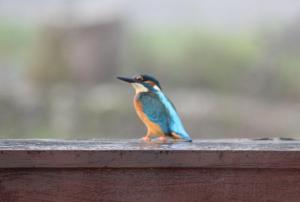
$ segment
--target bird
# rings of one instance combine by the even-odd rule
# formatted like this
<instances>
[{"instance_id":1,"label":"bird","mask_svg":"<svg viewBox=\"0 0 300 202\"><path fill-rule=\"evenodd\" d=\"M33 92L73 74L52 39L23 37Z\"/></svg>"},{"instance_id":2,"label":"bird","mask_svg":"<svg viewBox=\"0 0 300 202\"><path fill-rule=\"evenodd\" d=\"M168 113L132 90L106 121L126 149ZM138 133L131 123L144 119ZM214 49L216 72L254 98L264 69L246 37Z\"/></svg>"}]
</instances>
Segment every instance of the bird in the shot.
<instances>
[{"instance_id":1,"label":"bird","mask_svg":"<svg viewBox=\"0 0 300 202\"><path fill-rule=\"evenodd\" d=\"M174 105L170 100L165 94L162 89L160 83L157 79L152 76L144 74L140 74L132 77L117 77L118 79L126 82L131 84L135 90L134 105L136 112L138 116L142 121L145 125L147 129L147 133L142 139L146 142L151 142L153 138L157 138L158 137L161 142L166 143L168 140L168 138L190 142L192 142L192 139L186 131L184 127L176 109Z\"/></svg>"}]
</instances>

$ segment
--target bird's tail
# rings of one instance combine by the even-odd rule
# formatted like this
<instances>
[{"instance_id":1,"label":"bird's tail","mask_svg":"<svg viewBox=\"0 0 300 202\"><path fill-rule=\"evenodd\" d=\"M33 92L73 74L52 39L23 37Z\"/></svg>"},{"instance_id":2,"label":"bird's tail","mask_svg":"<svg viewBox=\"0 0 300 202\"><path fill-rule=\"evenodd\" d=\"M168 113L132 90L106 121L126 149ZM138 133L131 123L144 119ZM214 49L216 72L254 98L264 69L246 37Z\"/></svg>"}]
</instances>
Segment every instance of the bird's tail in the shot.
<instances>
[{"instance_id":1,"label":"bird's tail","mask_svg":"<svg viewBox=\"0 0 300 202\"><path fill-rule=\"evenodd\" d=\"M184 135L173 132L171 134L174 139L182 139L188 142L192 142L192 139L188 136L190 135Z\"/></svg>"},{"instance_id":2,"label":"bird's tail","mask_svg":"<svg viewBox=\"0 0 300 202\"><path fill-rule=\"evenodd\" d=\"M188 142L192 142L193 140L189 137L185 138L182 138Z\"/></svg>"},{"instance_id":3,"label":"bird's tail","mask_svg":"<svg viewBox=\"0 0 300 202\"><path fill-rule=\"evenodd\" d=\"M188 142L190 142L194 141L190 138L185 140Z\"/></svg>"}]
</instances>

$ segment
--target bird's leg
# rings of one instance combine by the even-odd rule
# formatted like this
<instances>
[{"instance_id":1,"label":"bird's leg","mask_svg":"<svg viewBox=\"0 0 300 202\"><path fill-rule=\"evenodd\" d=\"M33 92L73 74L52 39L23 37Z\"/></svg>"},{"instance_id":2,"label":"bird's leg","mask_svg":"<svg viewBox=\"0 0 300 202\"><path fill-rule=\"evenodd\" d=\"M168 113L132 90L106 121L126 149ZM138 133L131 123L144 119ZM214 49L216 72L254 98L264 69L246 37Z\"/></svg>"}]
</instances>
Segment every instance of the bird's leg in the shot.
<instances>
[{"instance_id":1,"label":"bird's leg","mask_svg":"<svg viewBox=\"0 0 300 202\"><path fill-rule=\"evenodd\" d=\"M146 135L147 136L145 136L141 139L146 142L151 142L151 138L150 137Z\"/></svg>"},{"instance_id":2,"label":"bird's leg","mask_svg":"<svg viewBox=\"0 0 300 202\"><path fill-rule=\"evenodd\" d=\"M151 136L151 134L149 130L148 130L146 135L141 139L146 142L151 142L150 134Z\"/></svg>"},{"instance_id":3,"label":"bird's leg","mask_svg":"<svg viewBox=\"0 0 300 202\"><path fill-rule=\"evenodd\" d=\"M162 143L167 143L167 138L164 136L160 136L159 139Z\"/></svg>"}]
</instances>

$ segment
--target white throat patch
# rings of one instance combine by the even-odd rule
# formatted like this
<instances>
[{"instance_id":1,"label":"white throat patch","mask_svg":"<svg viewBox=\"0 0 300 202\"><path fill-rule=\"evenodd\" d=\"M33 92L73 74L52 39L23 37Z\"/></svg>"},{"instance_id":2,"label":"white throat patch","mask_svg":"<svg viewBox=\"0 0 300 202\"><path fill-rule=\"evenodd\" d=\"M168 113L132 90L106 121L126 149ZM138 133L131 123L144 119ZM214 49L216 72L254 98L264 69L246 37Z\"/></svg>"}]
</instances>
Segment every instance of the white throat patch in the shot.
<instances>
[{"instance_id":1,"label":"white throat patch","mask_svg":"<svg viewBox=\"0 0 300 202\"><path fill-rule=\"evenodd\" d=\"M141 84L137 83L132 83L133 88L134 87L136 94L139 93L144 92L148 92L149 91L146 87Z\"/></svg>"},{"instance_id":2,"label":"white throat patch","mask_svg":"<svg viewBox=\"0 0 300 202\"><path fill-rule=\"evenodd\" d=\"M161 91L161 89L156 85L155 84L153 88L157 90L157 91Z\"/></svg>"}]
</instances>

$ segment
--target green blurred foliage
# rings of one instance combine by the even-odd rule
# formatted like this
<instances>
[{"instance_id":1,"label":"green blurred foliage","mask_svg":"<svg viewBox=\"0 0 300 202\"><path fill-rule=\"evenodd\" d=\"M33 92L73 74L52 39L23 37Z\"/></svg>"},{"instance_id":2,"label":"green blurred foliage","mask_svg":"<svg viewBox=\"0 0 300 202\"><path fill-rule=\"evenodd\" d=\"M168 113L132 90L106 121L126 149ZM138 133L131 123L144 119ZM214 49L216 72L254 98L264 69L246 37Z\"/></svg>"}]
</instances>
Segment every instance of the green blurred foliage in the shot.
<instances>
[{"instance_id":1,"label":"green blurred foliage","mask_svg":"<svg viewBox=\"0 0 300 202\"><path fill-rule=\"evenodd\" d=\"M179 88L184 88L188 95L198 91L199 101L202 95L200 91L204 88L216 95L215 100L220 100L221 106L216 115L210 118L205 115L200 121L192 116L187 122L194 132L200 132L204 128L201 135L219 128L222 133L232 134L240 131L240 136L244 135L247 127L249 134L264 126L246 126L249 122L243 105L239 99L248 92L254 92L255 99L260 100L267 98L272 101L280 99L296 101L300 101L300 50L295 46L299 43L296 39L292 51L287 40L293 41L293 35L287 37L283 28L281 35L266 37L255 32L233 34L218 32L211 32L207 29L197 30L186 28L175 28L147 29L143 31L133 31L129 33L126 49L126 62L122 66L122 72L127 75L131 72L154 74L171 92ZM45 27L40 29L10 22L0 22L0 57L9 57L18 63L17 67L23 68L24 76L34 83L34 88L45 87L39 89L37 98L40 105L30 112L26 112L26 105L17 105L13 96L0 97L0 109L2 114L0 136L4 138L26 137L47 138L67 138L74 137L85 138L96 137L101 130L101 137L121 137L124 133L136 138L136 130L144 131L143 125L139 124L133 110L129 105L130 101L126 102L122 99L128 96L127 87L115 89L107 92L103 90L94 93L92 89L79 89L77 84L70 81L70 72L62 50L63 42L65 35L57 30ZM52 123L56 118L64 115L67 111L73 111L64 119L74 119L71 125L66 121L66 129L60 129L60 124ZM227 106L222 103L231 98L223 98L229 95L237 95L237 103L232 102L231 108L227 111ZM262 110L265 108L250 103L253 109ZM27 114L30 114L30 119L36 118L30 124L26 125L28 120ZM64 89L67 85L67 89L57 93L54 89ZM94 99L89 99L88 94L97 95ZM76 91L79 95L73 96L70 92ZM223 136L216 131L215 137ZM111 88L111 84L107 84L104 88ZM112 127L110 123L116 123L117 127ZM206 103L209 111L211 103ZM115 104L113 100L122 100ZM288 125L283 130L288 131ZM269 134L275 134L272 130ZM77 102L72 104L73 99ZM69 103L72 107L68 108Z\"/></svg>"},{"instance_id":2,"label":"green blurred foliage","mask_svg":"<svg viewBox=\"0 0 300 202\"><path fill-rule=\"evenodd\" d=\"M283 50L273 56L269 53L281 47L271 46L268 44L284 44L287 36L263 38L257 33L233 33L211 32L204 28L201 31L186 27L181 29L177 28L146 29L143 32L137 31L129 33L127 60L130 63L122 71L153 73L157 76L173 86L201 87L224 92L243 92L246 84L251 89L252 82L256 83L256 78L251 78L249 83L249 74L256 72L264 79L264 75L272 73L270 81L266 86L272 86L272 89L266 89L262 86L262 94L268 95L268 91L272 91L272 95L284 96L299 99L300 73L300 65L299 52L295 51L285 51ZM42 83L49 85L60 80L68 80L68 69L63 58L60 47L63 34L47 28L39 29L25 25L14 23L7 21L0 21L0 55L5 56L11 56L24 62L23 67L30 78ZM264 62L264 60L272 60L272 63ZM271 75L266 75L268 79ZM284 33L284 29L280 31Z\"/></svg>"},{"instance_id":3,"label":"green blurred foliage","mask_svg":"<svg viewBox=\"0 0 300 202\"><path fill-rule=\"evenodd\" d=\"M190 31L184 28L180 31L171 29L164 29L160 30L149 30L133 34L131 39L132 51L132 66L134 66L136 71L143 71L149 73L154 72L173 86L201 87L224 92L236 93L240 93L253 86L260 85L260 96L285 96L293 98L299 98L300 74L300 65L299 52L287 53L283 50L279 53L273 55L274 49L281 48L269 46L269 44L280 43L285 38L271 37L265 40L264 36L257 33L244 33L228 34L219 32L213 33L206 31ZM271 87L266 89L264 85Z\"/></svg>"},{"instance_id":4,"label":"green blurred foliage","mask_svg":"<svg viewBox=\"0 0 300 202\"><path fill-rule=\"evenodd\" d=\"M279 78L281 86L281 89L277 90L283 92L282 95L288 97L296 99L300 99L300 60L299 55L286 55L279 58L278 57L279 74Z\"/></svg>"},{"instance_id":5,"label":"green blurred foliage","mask_svg":"<svg viewBox=\"0 0 300 202\"><path fill-rule=\"evenodd\" d=\"M133 65L139 68L142 67L146 71L154 68L162 77L170 80L176 83L185 84L191 86L200 85L205 87L223 90L229 90L237 88L236 83L240 82L241 76L249 70L255 62L260 54L261 50L254 36L248 35L238 34L234 36L227 34L219 34L202 32L193 32L185 31L179 32L175 30L157 31L138 33L134 35L133 45L133 49L135 57Z\"/></svg>"},{"instance_id":6,"label":"green blurred foliage","mask_svg":"<svg viewBox=\"0 0 300 202\"><path fill-rule=\"evenodd\" d=\"M64 33L54 28L46 27L42 27L37 30L38 36L32 49L33 54L30 59L29 70L30 77L36 82L46 87L48 87L60 81L67 81L69 73L67 69L68 69L66 63L64 59L64 55L62 51L64 37Z\"/></svg>"},{"instance_id":7,"label":"green blurred foliage","mask_svg":"<svg viewBox=\"0 0 300 202\"><path fill-rule=\"evenodd\" d=\"M6 20L1 20L0 23L0 55L2 56L6 56L13 55L14 57L19 56L26 56L26 53L28 53L28 47L30 47L34 39L35 34L34 36L35 31L33 27L26 25L18 23L11 22Z\"/></svg>"}]
</instances>

